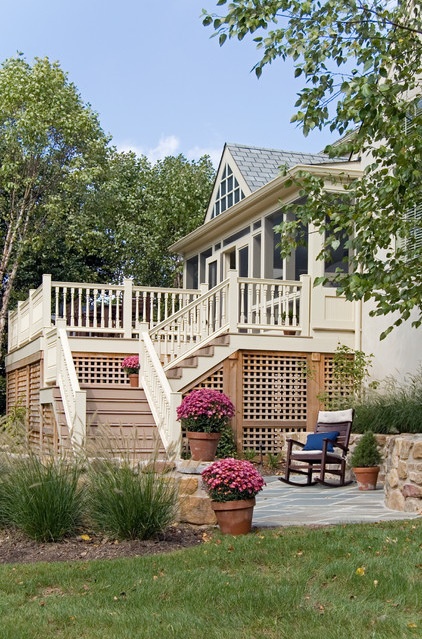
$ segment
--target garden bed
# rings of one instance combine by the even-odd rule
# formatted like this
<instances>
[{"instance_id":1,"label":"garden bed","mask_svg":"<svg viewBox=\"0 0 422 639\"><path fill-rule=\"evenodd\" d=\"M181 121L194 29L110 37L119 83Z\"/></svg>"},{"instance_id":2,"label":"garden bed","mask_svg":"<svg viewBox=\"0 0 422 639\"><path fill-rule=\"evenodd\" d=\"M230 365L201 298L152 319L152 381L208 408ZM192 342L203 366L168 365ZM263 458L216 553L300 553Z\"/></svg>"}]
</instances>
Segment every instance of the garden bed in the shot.
<instances>
[{"instance_id":1,"label":"garden bed","mask_svg":"<svg viewBox=\"0 0 422 639\"><path fill-rule=\"evenodd\" d=\"M54 542L42 543L34 541L19 531L10 528L0 529L0 564L15 563L24 563L83 560L110 559L172 552L184 548L196 546L204 541L205 529L183 525L170 527L165 533L151 540L117 540L93 533L86 533L73 537L67 538L60 542Z\"/></svg>"}]
</instances>

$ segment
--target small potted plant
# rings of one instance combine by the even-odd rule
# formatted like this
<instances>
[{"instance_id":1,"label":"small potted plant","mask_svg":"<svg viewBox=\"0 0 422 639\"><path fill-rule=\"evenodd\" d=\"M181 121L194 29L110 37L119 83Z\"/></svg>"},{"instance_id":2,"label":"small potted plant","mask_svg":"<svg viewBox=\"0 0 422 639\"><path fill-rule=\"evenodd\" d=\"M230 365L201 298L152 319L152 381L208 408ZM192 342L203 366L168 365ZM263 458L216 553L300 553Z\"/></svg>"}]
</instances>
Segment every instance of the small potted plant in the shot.
<instances>
[{"instance_id":1,"label":"small potted plant","mask_svg":"<svg viewBox=\"0 0 422 639\"><path fill-rule=\"evenodd\" d=\"M211 506L215 512L220 530L224 534L240 535L250 532L252 524L253 509L255 504L255 495L261 491L265 484L263 477L250 461L231 458L226 458L214 462L201 473L204 487L211 499Z\"/></svg>"},{"instance_id":2,"label":"small potted plant","mask_svg":"<svg viewBox=\"0 0 422 639\"><path fill-rule=\"evenodd\" d=\"M351 455L351 465L358 484L359 490L375 490L380 469L379 465L382 459L381 453L379 452L376 439L372 431L366 431L357 444Z\"/></svg>"},{"instance_id":3,"label":"small potted plant","mask_svg":"<svg viewBox=\"0 0 422 639\"><path fill-rule=\"evenodd\" d=\"M186 430L193 461L210 461L214 459L217 447L223 428L228 424L229 420L234 414L234 405L226 395L218 390L206 388L201 388L192 391L184 397L182 402L177 409L177 416Z\"/></svg>"},{"instance_id":4,"label":"small potted plant","mask_svg":"<svg viewBox=\"0 0 422 639\"><path fill-rule=\"evenodd\" d=\"M121 366L126 374L128 375L131 387L139 387L139 370L140 366L139 362L139 358L137 355L133 355L127 357L122 361Z\"/></svg>"}]
</instances>

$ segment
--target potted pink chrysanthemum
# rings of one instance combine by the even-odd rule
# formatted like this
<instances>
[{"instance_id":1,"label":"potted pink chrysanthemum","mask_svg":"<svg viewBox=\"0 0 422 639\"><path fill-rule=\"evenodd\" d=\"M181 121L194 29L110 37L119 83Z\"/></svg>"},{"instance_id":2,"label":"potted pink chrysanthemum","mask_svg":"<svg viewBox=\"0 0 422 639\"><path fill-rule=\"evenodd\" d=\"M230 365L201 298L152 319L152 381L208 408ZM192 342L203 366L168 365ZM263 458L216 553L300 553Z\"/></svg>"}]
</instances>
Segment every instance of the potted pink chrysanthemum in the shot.
<instances>
[{"instance_id":1,"label":"potted pink chrysanthemum","mask_svg":"<svg viewBox=\"0 0 422 639\"><path fill-rule=\"evenodd\" d=\"M226 458L214 462L201 473L204 487L211 499L211 505L215 512L220 529L222 533L235 535L248 533L251 529L253 510L256 494L261 491L265 484L264 478L250 461L231 458Z\"/></svg>"},{"instance_id":2,"label":"potted pink chrysanthemum","mask_svg":"<svg viewBox=\"0 0 422 639\"><path fill-rule=\"evenodd\" d=\"M193 460L210 461L214 459L216 450L222 429L227 425L235 410L232 402L225 394L217 390L208 388L201 388L192 391L184 397L181 404L177 409L177 416L186 432L188 438Z\"/></svg>"},{"instance_id":3,"label":"potted pink chrysanthemum","mask_svg":"<svg viewBox=\"0 0 422 639\"><path fill-rule=\"evenodd\" d=\"M139 359L138 355L131 355L133 356L128 356L122 361L121 366L126 374L128 375L131 387L139 387L139 370L140 366Z\"/></svg>"}]
</instances>

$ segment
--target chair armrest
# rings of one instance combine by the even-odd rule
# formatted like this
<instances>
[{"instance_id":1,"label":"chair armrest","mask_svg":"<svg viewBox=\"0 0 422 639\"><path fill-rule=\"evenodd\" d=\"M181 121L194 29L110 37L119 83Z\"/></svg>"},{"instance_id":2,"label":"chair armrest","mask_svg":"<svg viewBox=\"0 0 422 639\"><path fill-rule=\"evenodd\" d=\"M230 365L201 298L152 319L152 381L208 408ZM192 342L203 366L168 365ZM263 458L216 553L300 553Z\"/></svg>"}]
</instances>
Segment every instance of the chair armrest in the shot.
<instances>
[{"instance_id":1,"label":"chair armrest","mask_svg":"<svg viewBox=\"0 0 422 639\"><path fill-rule=\"evenodd\" d=\"M292 446L292 445L296 445L302 448L306 445L305 444L299 441L289 438L287 438L286 440L286 444L287 443Z\"/></svg>"}]
</instances>

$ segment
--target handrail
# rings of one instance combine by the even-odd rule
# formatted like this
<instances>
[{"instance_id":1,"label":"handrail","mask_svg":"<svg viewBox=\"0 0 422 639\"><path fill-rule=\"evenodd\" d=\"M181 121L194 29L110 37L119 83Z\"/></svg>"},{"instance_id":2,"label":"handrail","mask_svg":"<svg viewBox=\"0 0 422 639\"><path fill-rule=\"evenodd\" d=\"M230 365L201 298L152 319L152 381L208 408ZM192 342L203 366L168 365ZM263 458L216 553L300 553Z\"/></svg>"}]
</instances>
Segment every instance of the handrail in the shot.
<instances>
[{"instance_id":1,"label":"handrail","mask_svg":"<svg viewBox=\"0 0 422 639\"><path fill-rule=\"evenodd\" d=\"M79 452L83 447L86 437L86 392L81 390L79 384L68 340L66 328L58 328L57 333L58 340L57 347L57 383L60 389L67 425L72 446L75 452Z\"/></svg>"},{"instance_id":2,"label":"handrail","mask_svg":"<svg viewBox=\"0 0 422 639\"><path fill-rule=\"evenodd\" d=\"M228 296L230 277L208 291L150 330L149 335L156 349L162 365L172 362L201 344L209 338L227 328L229 321Z\"/></svg>"},{"instance_id":3,"label":"handrail","mask_svg":"<svg viewBox=\"0 0 422 639\"><path fill-rule=\"evenodd\" d=\"M157 428L166 451L169 456L180 456L181 444L181 428L177 418L176 408L180 403L182 397L181 393L173 392L171 388L148 332L146 328L140 332L140 380L156 424Z\"/></svg>"}]
</instances>

